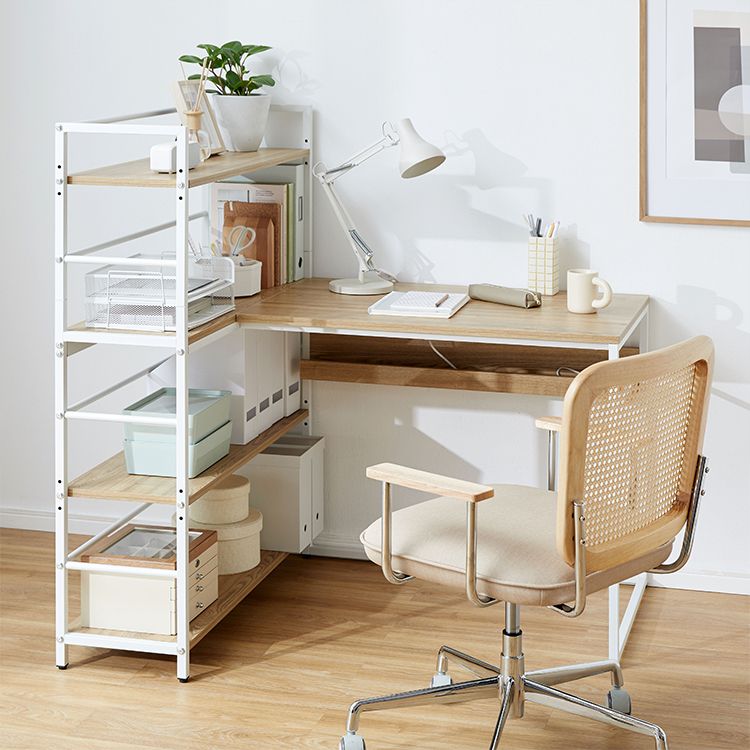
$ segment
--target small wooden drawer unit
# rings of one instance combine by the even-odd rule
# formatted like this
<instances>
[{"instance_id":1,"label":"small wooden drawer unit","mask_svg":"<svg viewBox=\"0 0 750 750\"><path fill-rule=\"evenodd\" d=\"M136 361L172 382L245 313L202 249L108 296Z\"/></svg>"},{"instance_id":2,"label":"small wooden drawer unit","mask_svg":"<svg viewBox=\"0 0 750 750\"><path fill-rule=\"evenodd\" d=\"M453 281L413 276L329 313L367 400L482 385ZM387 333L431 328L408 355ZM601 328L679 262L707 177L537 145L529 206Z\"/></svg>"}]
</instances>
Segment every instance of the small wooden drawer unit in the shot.
<instances>
[{"instance_id":1,"label":"small wooden drawer unit","mask_svg":"<svg viewBox=\"0 0 750 750\"><path fill-rule=\"evenodd\" d=\"M176 635L176 579L160 578L104 572L83 572L81 587L81 624L86 627L169 635ZM143 525L127 525L90 548L80 559L85 562L176 570L176 534L173 528ZM190 621L212 604L218 597L218 548L216 531L191 531L189 550L188 611Z\"/></svg>"}]
</instances>

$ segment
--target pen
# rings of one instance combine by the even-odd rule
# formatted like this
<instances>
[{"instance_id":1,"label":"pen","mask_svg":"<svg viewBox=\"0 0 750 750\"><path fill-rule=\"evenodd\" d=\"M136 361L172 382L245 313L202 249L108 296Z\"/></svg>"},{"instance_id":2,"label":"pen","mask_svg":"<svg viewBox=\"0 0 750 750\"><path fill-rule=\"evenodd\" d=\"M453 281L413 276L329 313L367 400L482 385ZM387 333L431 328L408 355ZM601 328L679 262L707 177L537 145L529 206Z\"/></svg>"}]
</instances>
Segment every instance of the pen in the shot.
<instances>
[{"instance_id":1,"label":"pen","mask_svg":"<svg viewBox=\"0 0 750 750\"><path fill-rule=\"evenodd\" d=\"M449 299L449 294L446 293L441 296L435 303L435 307L439 307L442 304Z\"/></svg>"},{"instance_id":2,"label":"pen","mask_svg":"<svg viewBox=\"0 0 750 750\"><path fill-rule=\"evenodd\" d=\"M541 224L542 220L541 217L536 220L535 234L537 237L541 237Z\"/></svg>"}]
</instances>

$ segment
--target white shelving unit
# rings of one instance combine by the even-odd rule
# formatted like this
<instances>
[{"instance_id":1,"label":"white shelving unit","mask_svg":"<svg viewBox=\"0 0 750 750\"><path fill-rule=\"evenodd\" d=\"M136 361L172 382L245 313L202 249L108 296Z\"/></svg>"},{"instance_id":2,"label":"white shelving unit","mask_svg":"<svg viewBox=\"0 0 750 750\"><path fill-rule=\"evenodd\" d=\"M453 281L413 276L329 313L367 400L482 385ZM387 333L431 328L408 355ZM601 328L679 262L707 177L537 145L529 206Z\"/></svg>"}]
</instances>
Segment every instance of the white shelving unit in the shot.
<instances>
[{"instance_id":1,"label":"white shelving unit","mask_svg":"<svg viewBox=\"0 0 750 750\"><path fill-rule=\"evenodd\" d=\"M273 106L267 143L296 131L298 144L291 148L264 148L254 153L227 153L215 156L188 172L187 163L188 133L186 127L142 122L176 112L168 109L84 123L59 123L55 125L55 241L54 245L55 291L55 383L56 633L56 665L62 669L68 667L68 646L72 645L168 654L176 657L177 678L184 683L190 676L190 648L200 640L285 558L285 553L263 552L260 565L247 573L219 577L219 599L191 622L188 618L188 505L297 425L305 421L309 413L302 409L279 421L246 445L232 445L229 455L190 481L187 475L187 418L190 350L199 343L203 346L237 326L233 311L189 331L187 318L189 249L187 240L189 222L203 220L208 227L209 215L205 210L191 214L189 208L191 189L282 165L305 164L307 204L304 208L305 276L311 276L311 187L309 163L312 146L312 112L310 107ZM146 422L146 418L83 409L140 378L174 359L177 402L176 417L148 418L149 422L172 426L176 432L176 479L127 474L121 452L74 479L68 478L68 424L75 419L108 422ZM144 266L144 259L118 255L112 248L174 227L175 233L174 258L145 261L145 265L175 268L175 330L163 332L98 329L68 320L68 272L73 265ZM88 629L70 621L68 579L70 570L112 572L116 574L176 578L177 636L158 637L151 634ZM78 185L129 187L135 189L164 189L172 191L175 217L172 221L75 251L68 247L68 191ZM142 513L154 503L174 504L177 522L177 570L84 563L77 559L87 548ZM68 142L70 134L120 136L156 136L177 142L177 173L173 175L152 173L147 158L69 174ZM167 357L117 383L74 404L68 402L68 358L96 344L151 347L168 351ZM77 497L136 502L135 508L75 550L70 550L68 524L70 503ZM274 130L273 117L286 121Z\"/></svg>"}]
</instances>

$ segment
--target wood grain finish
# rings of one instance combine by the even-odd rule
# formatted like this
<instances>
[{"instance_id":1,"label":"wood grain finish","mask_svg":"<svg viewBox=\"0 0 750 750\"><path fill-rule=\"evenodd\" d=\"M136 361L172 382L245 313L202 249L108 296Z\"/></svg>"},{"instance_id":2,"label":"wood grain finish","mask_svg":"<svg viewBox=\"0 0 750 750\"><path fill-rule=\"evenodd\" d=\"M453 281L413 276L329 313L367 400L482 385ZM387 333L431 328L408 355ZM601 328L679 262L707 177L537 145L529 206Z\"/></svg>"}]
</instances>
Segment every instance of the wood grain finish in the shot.
<instances>
[{"instance_id":1,"label":"wood grain finish","mask_svg":"<svg viewBox=\"0 0 750 750\"><path fill-rule=\"evenodd\" d=\"M585 503L587 572L602 570L640 557L673 540L685 524L705 428L714 357L713 341L704 335L636 357L598 363L581 374L568 391L563 404L557 520L557 546L559 554L572 566L576 555L573 503Z\"/></svg>"},{"instance_id":2,"label":"wood grain finish","mask_svg":"<svg viewBox=\"0 0 750 750\"><path fill-rule=\"evenodd\" d=\"M289 553L265 550L261 550L260 564L249 571L235 574L218 576L218 598L207 608L189 623L191 648L201 640L229 614L242 600L286 559ZM150 633L145 633L97 628L81 627L76 621L71 624L71 631L84 633L140 639L156 639L168 642L176 642L176 636L156 636Z\"/></svg>"},{"instance_id":3,"label":"wood grain finish","mask_svg":"<svg viewBox=\"0 0 750 750\"><path fill-rule=\"evenodd\" d=\"M535 419L535 426L540 429L546 430L552 432L560 432L562 425L562 421L561 417L551 416L547 416Z\"/></svg>"},{"instance_id":4,"label":"wood grain finish","mask_svg":"<svg viewBox=\"0 0 750 750\"><path fill-rule=\"evenodd\" d=\"M543 298L543 306L529 310L472 300L449 320L412 317L372 316L366 311L376 298L334 294L328 291L328 279L307 279L265 291L258 296L237 300L237 321L242 325L286 328L320 333L352 330L373 333L391 333L423 337L467 338L492 341L503 339L603 345L620 344L623 338L647 307L649 297L642 295L616 294L611 305L595 314L577 315L567 311L565 293ZM413 284L397 284L397 290L434 290L435 285ZM467 287L440 285L440 290L465 292Z\"/></svg>"},{"instance_id":5,"label":"wood grain finish","mask_svg":"<svg viewBox=\"0 0 750 750\"><path fill-rule=\"evenodd\" d=\"M120 452L69 483L69 497L83 497L116 500L136 500L140 502L171 504L175 502L175 478L128 474L125 465L124 453ZM229 454L196 477L189 480L189 502L194 502L220 481L231 474L308 417L308 410L299 410L293 414L279 421L245 445L231 445Z\"/></svg>"},{"instance_id":6,"label":"wood grain finish","mask_svg":"<svg viewBox=\"0 0 750 750\"><path fill-rule=\"evenodd\" d=\"M305 149L261 149L256 152L226 152L209 158L189 171L189 188L208 184L240 175L286 163L303 161L309 157L309 151ZM146 158L97 168L68 175L68 185L79 185L174 188L176 183L175 175L157 173L150 170L150 160Z\"/></svg>"},{"instance_id":7,"label":"wood grain finish","mask_svg":"<svg viewBox=\"0 0 750 750\"><path fill-rule=\"evenodd\" d=\"M572 378L547 375L500 373L463 370L422 368L409 366L374 365L308 360L302 360L300 364L300 375L302 380L310 380L396 386L404 386L505 393L513 393L562 397L570 384Z\"/></svg>"},{"instance_id":8,"label":"wood grain finish","mask_svg":"<svg viewBox=\"0 0 750 750\"><path fill-rule=\"evenodd\" d=\"M441 475L391 463L382 463L366 468L366 476L371 479L417 490L435 495L442 495L472 502L477 502L494 496L494 489L489 486Z\"/></svg>"},{"instance_id":9,"label":"wood grain finish","mask_svg":"<svg viewBox=\"0 0 750 750\"><path fill-rule=\"evenodd\" d=\"M438 342L437 349L458 369L452 369L434 352L426 340L323 334L311 334L310 339L310 359L301 362L301 379L368 384L440 388L490 392L517 393L558 397L564 396L575 372L607 358L607 353L602 350L513 345L486 344L467 342ZM621 350L621 357L637 353L637 349L628 347Z\"/></svg>"},{"instance_id":10,"label":"wood grain finish","mask_svg":"<svg viewBox=\"0 0 750 750\"><path fill-rule=\"evenodd\" d=\"M0 530L0 721L3 750L249 750L326 750L337 747L349 705L354 699L428 686L438 648L443 642L495 663L499 658L502 611L470 607L461 593L418 580L397 588L387 583L378 567L369 562L290 556L191 652L191 681L183 686L176 681L172 657L71 647L68 671L54 669L54 544L52 533ZM632 696L635 715L662 725L674 750L737 750L750 746L750 597L648 588L623 659L625 685ZM489 700L462 705L419 707L363 715L362 733L370 749L486 750L497 716L498 702ZM601 659L607 648L607 592L591 595L584 616L570 621L541 608L527 607L522 612L527 668L532 669ZM514 750L550 748L645 750L654 746L648 738L529 704L524 720L509 720L502 741ZM603 703L610 680L605 675L561 687L591 700ZM77 615L78 574L71 575L72 615ZM631 587L621 586L623 610ZM471 679L468 673L455 670L456 678Z\"/></svg>"}]
</instances>

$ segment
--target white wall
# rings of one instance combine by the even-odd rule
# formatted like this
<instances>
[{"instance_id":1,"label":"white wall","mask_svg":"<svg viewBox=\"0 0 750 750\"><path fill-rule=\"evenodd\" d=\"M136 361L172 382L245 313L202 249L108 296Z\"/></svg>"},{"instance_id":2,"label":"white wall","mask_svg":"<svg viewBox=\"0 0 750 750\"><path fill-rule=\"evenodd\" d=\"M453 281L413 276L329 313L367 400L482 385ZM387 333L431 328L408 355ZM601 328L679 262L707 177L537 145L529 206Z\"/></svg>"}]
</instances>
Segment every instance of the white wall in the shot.
<instances>
[{"instance_id":1,"label":"white wall","mask_svg":"<svg viewBox=\"0 0 750 750\"><path fill-rule=\"evenodd\" d=\"M14 311L2 324L4 424L0 484L4 522L41 526L49 523L53 464L52 421L52 125L55 120L90 118L165 106L177 56L200 42L235 38L274 45L265 65L281 80L273 93L278 101L312 103L316 108L317 156L334 163L377 137L381 120L411 115L418 129L451 155L441 170L411 182L396 178L396 153L385 154L338 183L382 265L408 281L525 283L524 210L563 220L564 266L592 265L620 291L652 295L651 346L660 346L700 332L713 336L717 349L716 381L706 444L713 468L693 560L683 583L729 590L749 590L747 462L750 430L750 232L742 229L641 224L637 221L638 137L638 0L516 0L491 3L474 0L351 2L331 0L131 2L115 5L82 0L22 2L2 3L1 39L9 60L1 124L6 172L2 185L6 311ZM314 429L328 438L328 545L344 549L377 513L377 487L365 485L361 471L368 462L393 459L480 480L541 482L544 438L534 431L532 417L559 407L545 400L458 392L316 384ZM134 208L131 197L116 191L89 200L89 224L73 225L78 243L149 223L168 212L156 196ZM354 268L328 208L318 196L315 212L316 274L341 276ZM92 436L72 461L77 467L114 448L118 433L109 431L104 439ZM82 506L82 512L101 516L111 505ZM128 370L135 360L128 352L116 367Z\"/></svg>"}]
</instances>

